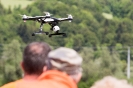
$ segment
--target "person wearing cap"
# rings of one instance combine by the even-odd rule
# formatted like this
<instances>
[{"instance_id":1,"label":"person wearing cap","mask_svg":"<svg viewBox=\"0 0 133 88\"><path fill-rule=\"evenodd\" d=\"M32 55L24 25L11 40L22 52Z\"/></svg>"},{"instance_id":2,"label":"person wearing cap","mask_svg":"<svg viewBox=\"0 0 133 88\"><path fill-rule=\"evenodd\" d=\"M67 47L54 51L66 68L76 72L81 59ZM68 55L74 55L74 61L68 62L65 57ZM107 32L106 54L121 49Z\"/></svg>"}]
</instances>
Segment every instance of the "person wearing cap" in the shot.
<instances>
[{"instance_id":1,"label":"person wearing cap","mask_svg":"<svg viewBox=\"0 0 133 88\"><path fill-rule=\"evenodd\" d=\"M80 80L82 75L82 70L81 66L82 62L82 57L74 50L69 48L61 47L59 48L58 48L54 50L49 52L48 57L50 59L46 59L50 61L47 61L47 65L49 69L48 71L44 72L40 75L38 79L41 80L40 83L40 85L45 86L45 88L77 88L77 84Z\"/></svg>"},{"instance_id":2,"label":"person wearing cap","mask_svg":"<svg viewBox=\"0 0 133 88\"><path fill-rule=\"evenodd\" d=\"M46 71L47 68L46 63L47 56L48 54L51 50L50 46L47 43L43 42L33 42L29 44L25 47L23 54L23 59L21 65L22 68L24 72L24 75L22 79L6 84L1 87L0 88L39 88L38 81L37 81L39 76L43 73L42 72Z\"/></svg>"}]
</instances>

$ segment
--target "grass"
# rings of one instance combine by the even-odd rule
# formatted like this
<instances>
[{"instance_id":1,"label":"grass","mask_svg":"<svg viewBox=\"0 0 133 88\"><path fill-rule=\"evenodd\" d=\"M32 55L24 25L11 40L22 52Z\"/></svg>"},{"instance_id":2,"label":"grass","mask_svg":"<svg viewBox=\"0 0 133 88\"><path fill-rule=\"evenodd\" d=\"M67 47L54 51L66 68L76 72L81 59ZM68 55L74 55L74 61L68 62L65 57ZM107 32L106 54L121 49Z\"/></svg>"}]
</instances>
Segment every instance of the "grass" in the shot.
<instances>
[{"instance_id":1,"label":"grass","mask_svg":"<svg viewBox=\"0 0 133 88\"><path fill-rule=\"evenodd\" d=\"M12 8L14 8L14 6L19 6L20 4L22 8L23 8L30 4L34 2L36 0L0 0L0 1L6 9L7 8L10 6Z\"/></svg>"}]
</instances>

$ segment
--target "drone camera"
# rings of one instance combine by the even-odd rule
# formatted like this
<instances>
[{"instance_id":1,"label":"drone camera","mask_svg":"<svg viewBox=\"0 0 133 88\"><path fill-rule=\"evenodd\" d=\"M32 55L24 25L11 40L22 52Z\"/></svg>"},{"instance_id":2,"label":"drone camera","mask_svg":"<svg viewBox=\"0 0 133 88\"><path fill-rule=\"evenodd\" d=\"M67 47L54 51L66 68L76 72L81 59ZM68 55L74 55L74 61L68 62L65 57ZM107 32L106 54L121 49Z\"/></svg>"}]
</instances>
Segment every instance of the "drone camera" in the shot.
<instances>
[{"instance_id":1,"label":"drone camera","mask_svg":"<svg viewBox=\"0 0 133 88\"><path fill-rule=\"evenodd\" d=\"M55 32L60 30L59 26L54 26L53 29L54 33Z\"/></svg>"}]
</instances>

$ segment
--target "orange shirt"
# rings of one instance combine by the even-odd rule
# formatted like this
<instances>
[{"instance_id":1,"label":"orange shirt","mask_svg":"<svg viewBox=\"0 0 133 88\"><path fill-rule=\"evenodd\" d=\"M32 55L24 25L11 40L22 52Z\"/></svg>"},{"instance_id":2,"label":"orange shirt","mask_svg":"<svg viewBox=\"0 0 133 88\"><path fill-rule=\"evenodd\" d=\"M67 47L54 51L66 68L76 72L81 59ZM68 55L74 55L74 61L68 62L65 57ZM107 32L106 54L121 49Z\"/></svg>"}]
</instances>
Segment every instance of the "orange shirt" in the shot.
<instances>
[{"instance_id":1,"label":"orange shirt","mask_svg":"<svg viewBox=\"0 0 133 88\"><path fill-rule=\"evenodd\" d=\"M66 73L55 70L51 70L47 71L41 75L38 79L41 80L40 83L45 86L47 87L45 88L77 88L77 85L76 84L71 77L69 77Z\"/></svg>"},{"instance_id":2,"label":"orange shirt","mask_svg":"<svg viewBox=\"0 0 133 88\"><path fill-rule=\"evenodd\" d=\"M21 79L17 81L6 84L4 86L0 87L1 88L77 88L77 85L76 84L71 77L70 77L65 73L55 70L51 70L47 71L41 74L37 79L37 80L32 81L23 79Z\"/></svg>"},{"instance_id":3,"label":"orange shirt","mask_svg":"<svg viewBox=\"0 0 133 88\"><path fill-rule=\"evenodd\" d=\"M26 79L22 79L9 83L6 84L1 87L0 88L37 88L38 83L37 80L33 81L25 80ZM38 86L38 88L39 88L39 87Z\"/></svg>"}]
</instances>

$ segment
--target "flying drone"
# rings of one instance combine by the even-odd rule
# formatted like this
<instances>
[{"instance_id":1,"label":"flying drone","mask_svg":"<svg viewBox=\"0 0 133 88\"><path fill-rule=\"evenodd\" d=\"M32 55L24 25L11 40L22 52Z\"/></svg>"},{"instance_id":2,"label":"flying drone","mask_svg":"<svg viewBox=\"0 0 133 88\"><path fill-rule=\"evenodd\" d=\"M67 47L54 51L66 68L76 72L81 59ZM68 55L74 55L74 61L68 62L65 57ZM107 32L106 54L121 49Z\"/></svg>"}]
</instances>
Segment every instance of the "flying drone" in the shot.
<instances>
[{"instance_id":1,"label":"flying drone","mask_svg":"<svg viewBox=\"0 0 133 88\"><path fill-rule=\"evenodd\" d=\"M37 21L41 24L38 32L36 32L32 33L32 36L35 36L37 34L45 34L50 36L48 37L52 37L52 35L59 35L66 36L66 33L62 33L58 32L60 31L59 25L58 27L59 22L66 21L67 21L71 22L73 19L72 15L70 14L69 13L67 18L59 18L51 17L51 14L49 12L45 12L45 16L33 16L35 17L32 16L22 15L22 19L25 23L27 20ZM46 24L47 23L51 26L50 30L51 30L55 33L52 34L48 34L50 33L42 30L44 24Z\"/></svg>"}]
</instances>

